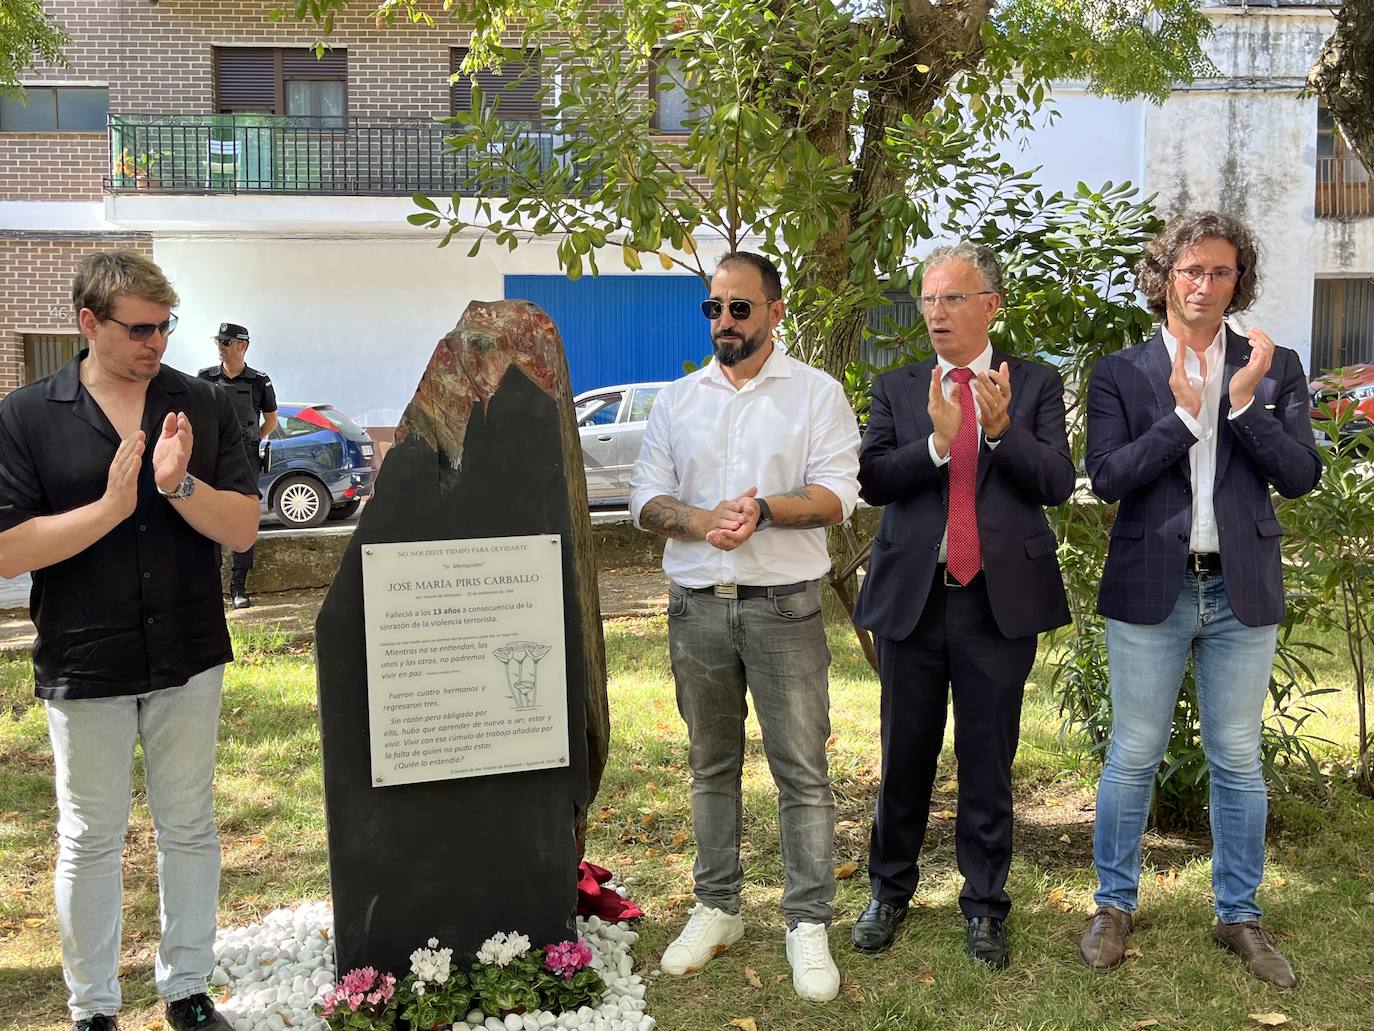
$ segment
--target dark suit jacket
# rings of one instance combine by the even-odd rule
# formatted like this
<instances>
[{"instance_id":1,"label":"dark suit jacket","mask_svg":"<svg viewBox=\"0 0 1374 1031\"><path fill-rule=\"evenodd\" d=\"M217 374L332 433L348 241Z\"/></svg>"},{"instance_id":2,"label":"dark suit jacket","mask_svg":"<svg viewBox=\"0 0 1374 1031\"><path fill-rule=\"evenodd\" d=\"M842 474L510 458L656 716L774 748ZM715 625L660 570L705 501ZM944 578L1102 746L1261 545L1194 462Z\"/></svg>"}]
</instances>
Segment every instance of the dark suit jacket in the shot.
<instances>
[{"instance_id":1,"label":"dark suit jacket","mask_svg":"<svg viewBox=\"0 0 1374 1031\"><path fill-rule=\"evenodd\" d=\"M1175 413L1176 402L1168 383L1171 365L1160 331L1148 341L1100 359L1094 367L1088 392L1087 467L1094 492L1106 502L1120 502L1099 595L1099 614L1129 623L1156 624L1168 617L1183 587L1192 521L1191 473L1188 452L1197 439ZM1244 625L1259 626L1280 623L1284 614L1280 553L1281 530L1271 501L1270 486L1286 497L1299 497L1314 488L1322 470L1310 423L1308 391L1297 354L1279 347L1247 411L1230 420L1229 382L1234 372L1249 360L1249 339L1226 329L1225 364L1217 422L1217 449L1213 495L1224 580L1232 610Z\"/></svg>"},{"instance_id":2,"label":"dark suit jacket","mask_svg":"<svg viewBox=\"0 0 1374 1031\"><path fill-rule=\"evenodd\" d=\"M984 575L995 621L1005 638L1023 637L1067 624L1070 618L1056 553L1056 542L1042 508L1063 503L1073 491L1075 476L1066 436L1062 381L1057 371L1045 365L1009 357L993 350L992 367L1007 361L1012 385L1011 424L995 449L982 444L976 502ZM947 517L948 465L935 466L927 443L933 427L927 411L931 372L937 361L933 358L883 374L874 381L869 421L860 452L860 495L868 504L886 506L855 612L855 621L880 636L901 641L911 634L925 605L934 574Z\"/></svg>"}]
</instances>

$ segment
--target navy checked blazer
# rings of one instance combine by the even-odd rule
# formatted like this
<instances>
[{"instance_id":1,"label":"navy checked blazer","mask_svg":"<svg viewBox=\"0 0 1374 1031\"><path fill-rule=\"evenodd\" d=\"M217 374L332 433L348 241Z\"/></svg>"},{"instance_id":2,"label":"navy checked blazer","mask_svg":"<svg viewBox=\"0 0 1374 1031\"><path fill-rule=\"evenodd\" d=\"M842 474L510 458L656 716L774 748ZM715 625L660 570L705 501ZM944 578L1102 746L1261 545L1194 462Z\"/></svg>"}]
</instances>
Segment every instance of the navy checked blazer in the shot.
<instances>
[{"instance_id":1,"label":"navy checked blazer","mask_svg":"<svg viewBox=\"0 0 1374 1031\"><path fill-rule=\"evenodd\" d=\"M1088 393L1086 466L1094 493L1107 502L1120 502L1099 594L1098 612L1106 617L1138 624L1160 624L1171 612L1184 585L1192 521L1191 473L1188 452L1197 439L1175 412L1176 402L1168 382L1172 365L1160 331L1147 341L1100 359L1093 368ZM1248 410L1230 420L1229 380L1249 360L1249 340L1227 328L1220 404L1213 499L1224 581L1232 611L1247 626L1281 623L1285 612L1280 557L1281 528L1271 502L1270 487L1290 499L1308 493L1320 479L1321 463L1310 424L1308 391L1297 354L1279 346Z\"/></svg>"},{"instance_id":2,"label":"navy checked blazer","mask_svg":"<svg viewBox=\"0 0 1374 1031\"><path fill-rule=\"evenodd\" d=\"M998 630L1007 638L1025 637L1069 623L1070 618L1054 540L1043 506L1063 504L1074 488L1074 471L1066 435L1063 381L1057 371L1047 365L1011 357L993 349L992 368L1006 360L1012 387L1011 423L995 449L981 444L976 493L976 513L988 599ZM911 635L928 600L947 520L948 464L935 466L927 443L933 427L927 410L930 380L935 357L885 373L874 380L869 420L860 451L860 496L872 506L885 506L853 620L881 637L900 641Z\"/></svg>"}]
</instances>

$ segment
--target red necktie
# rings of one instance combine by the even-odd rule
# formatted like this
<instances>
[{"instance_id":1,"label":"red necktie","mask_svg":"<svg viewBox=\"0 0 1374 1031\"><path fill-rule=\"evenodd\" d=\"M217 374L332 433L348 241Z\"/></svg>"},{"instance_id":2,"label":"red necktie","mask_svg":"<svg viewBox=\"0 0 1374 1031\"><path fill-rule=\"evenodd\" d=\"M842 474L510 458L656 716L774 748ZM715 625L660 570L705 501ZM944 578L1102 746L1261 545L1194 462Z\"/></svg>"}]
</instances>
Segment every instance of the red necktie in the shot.
<instances>
[{"instance_id":1,"label":"red necktie","mask_svg":"<svg viewBox=\"0 0 1374 1031\"><path fill-rule=\"evenodd\" d=\"M968 584L977 574L981 566L980 542L976 517L976 495L979 440L973 395L969 383L974 373L968 368L954 368L947 374L955 383L961 415L959 428L950 450L947 526L947 569L960 584Z\"/></svg>"}]
</instances>

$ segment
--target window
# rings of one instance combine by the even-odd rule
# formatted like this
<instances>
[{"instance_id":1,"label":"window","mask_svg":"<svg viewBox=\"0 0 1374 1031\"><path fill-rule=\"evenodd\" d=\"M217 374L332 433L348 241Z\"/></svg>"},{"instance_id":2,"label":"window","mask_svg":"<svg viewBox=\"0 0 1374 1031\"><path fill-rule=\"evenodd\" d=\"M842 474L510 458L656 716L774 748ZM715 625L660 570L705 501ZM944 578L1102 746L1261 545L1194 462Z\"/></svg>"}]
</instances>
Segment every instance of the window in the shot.
<instances>
[{"instance_id":1,"label":"window","mask_svg":"<svg viewBox=\"0 0 1374 1031\"><path fill-rule=\"evenodd\" d=\"M647 420L661 388L655 387L648 388L637 388L633 394L629 416L627 422L642 422Z\"/></svg>"},{"instance_id":2,"label":"window","mask_svg":"<svg viewBox=\"0 0 1374 1031\"><path fill-rule=\"evenodd\" d=\"M1316 215L1322 216L1374 215L1374 193L1371 189L1371 174L1347 142L1323 101L1319 101L1318 110Z\"/></svg>"},{"instance_id":3,"label":"window","mask_svg":"<svg viewBox=\"0 0 1374 1031\"><path fill-rule=\"evenodd\" d=\"M655 66L651 80L656 104L652 124L658 131L667 134L687 134L690 130L686 123L701 117L705 113L693 106L682 84L681 60L677 58L660 57L655 60Z\"/></svg>"},{"instance_id":4,"label":"window","mask_svg":"<svg viewBox=\"0 0 1374 1031\"><path fill-rule=\"evenodd\" d=\"M471 111L472 97L472 84L474 79L487 98L499 97L499 117L504 122L524 123L536 127L540 124L542 117L541 102L537 97L542 81L541 57L537 51L529 51L523 59L507 60L499 70L483 69L472 75L462 73L461 66L468 53L467 48L454 48L451 52L451 71L455 76L452 87L452 111Z\"/></svg>"},{"instance_id":5,"label":"window","mask_svg":"<svg viewBox=\"0 0 1374 1031\"><path fill-rule=\"evenodd\" d=\"M71 360L84 345L81 334L48 334L42 335L26 334L23 338L25 384L32 383L56 372Z\"/></svg>"},{"instance_id":6,"label":"window","mask_svg":"<svg viewBox=\"0 0 1374 1031\"><path fill-rule=\"evenodd\" d=\"M270 436L274 439L292 438L307 436L321 431L322 427L311 422L306 421L300 418L279 413L278 423Z\"/></svg>"},{"instance_id":7,"label":"window","mask_svg":"<svg viewBox=\"0 0 1374 1031\"><path fill-rule=\"evenodd\" d=\"M224 48L214 48L216 110L221 113L255 112L268 114L325 119L327 125L342 126L347 104L347 50L330 50L317 60L312 48Z\"/></svg>"},{"instance_id":8,"label":"window","mask_svg":"<svg viewBox=\"0 0 1374 1031\"><path fill-rule=\"evenodd\" d=\"M1367 278L1316 279L1314 291L1311 368L1319 372L1352 364L1374 362L1374 279Z\"/></svg>"},{"instance_id":9,"label":"window","mask_svg":"<svg viewBox=\"0 0 1374 1031\"><path fill-rule=\"evenodd\" d=\"M578 405L575 414L578 427L611 425L615 424L623 394L613 393L586 399Z\"/></svg>"},{"instance_id":10,"label":"window","mask_svg":"<svg viewBox=\"0 0 1374 1031\"><path fill-rule=\"evenodd\" d=\"M107 87L61 86L57 87L25 86L20 88L19 94L0 94L0 132L50 132L105 131L109 113L109 97Z\"/></svg>"}]
</instances>

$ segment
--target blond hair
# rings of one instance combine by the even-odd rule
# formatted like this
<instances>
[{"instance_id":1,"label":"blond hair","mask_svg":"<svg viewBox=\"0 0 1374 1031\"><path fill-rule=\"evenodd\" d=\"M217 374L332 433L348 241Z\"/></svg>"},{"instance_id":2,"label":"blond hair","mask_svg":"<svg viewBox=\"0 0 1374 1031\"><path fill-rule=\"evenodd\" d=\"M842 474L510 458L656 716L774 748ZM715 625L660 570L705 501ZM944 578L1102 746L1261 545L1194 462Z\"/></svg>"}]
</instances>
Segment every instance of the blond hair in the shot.
<instances>
[{"instance_id":1,"label":"blond hair","mask_svg":"<svg viewBox=\"0 0 1374 1031\"><path fill-rule=\"evenodd\" d=\"M133 251L118 250L100 252L90 255L81 261L73 278L72 293L73 309L78 316L83 309L90 309L97 318L103 320L110 317L116 301L122 294L174 307L179 303L177 294L159 267L149 259Z\"/></svg>"}]
</instances>

